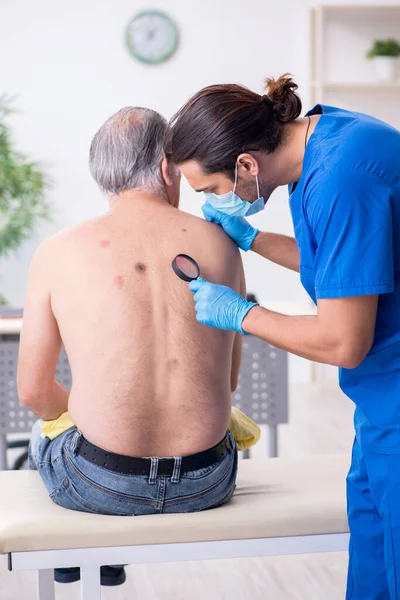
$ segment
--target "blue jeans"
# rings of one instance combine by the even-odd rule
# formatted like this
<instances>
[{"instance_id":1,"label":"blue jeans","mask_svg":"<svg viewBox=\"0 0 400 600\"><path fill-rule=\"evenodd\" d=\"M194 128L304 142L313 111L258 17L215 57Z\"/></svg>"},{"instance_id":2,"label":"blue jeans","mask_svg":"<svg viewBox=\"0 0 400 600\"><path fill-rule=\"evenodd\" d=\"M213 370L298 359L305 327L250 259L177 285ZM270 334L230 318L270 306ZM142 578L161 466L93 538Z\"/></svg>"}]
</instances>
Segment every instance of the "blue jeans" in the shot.
<instances>
[{"instance_id":1,"label":"blue jeans","mask_svg":"<svg viewBox=\"0 0 400 600\"><path fill-rule=\"evenodd\" d=\"M51 499L57 504L69 509L92 513L127 516L132 515L144 515L160 513L176 513L195 512L219 506L229 501L234 492L237 472L237 447L233 435L229 432L229 446L227 455L219 462L196 471L180 473L178 456L172 477L158 476L156 472L157 459L153 461L154 465L149 476L126 475L111 471L90 462L75 453L75 448L80 435L75 426L53 440L41 438L40 420L34 424L29 450L29 468L38 470Z\"/></svg>"}]
</instances>

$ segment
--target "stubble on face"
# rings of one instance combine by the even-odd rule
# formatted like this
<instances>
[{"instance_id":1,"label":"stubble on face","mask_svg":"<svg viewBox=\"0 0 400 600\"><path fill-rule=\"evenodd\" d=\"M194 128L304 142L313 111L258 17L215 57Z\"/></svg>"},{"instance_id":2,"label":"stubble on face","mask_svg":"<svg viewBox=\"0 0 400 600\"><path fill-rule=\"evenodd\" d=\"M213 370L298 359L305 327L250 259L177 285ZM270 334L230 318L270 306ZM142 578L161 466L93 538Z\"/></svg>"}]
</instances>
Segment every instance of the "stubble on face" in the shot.
<instances>
[{"instance_id":1,"label":"stubble on face","mask_svg":"<svg viewBox=\"0 0 400 600\"><path fill-rule=\"evenodd\" d=\"M257 189L256 180L252 181L239 181L238 188L238 194L242 199L252 203L257 200ZM272 183L264 180L259 180L260 196L264 198L265 202L267 202L273 192L277 188Z\"/></svg>"}]
</instances>

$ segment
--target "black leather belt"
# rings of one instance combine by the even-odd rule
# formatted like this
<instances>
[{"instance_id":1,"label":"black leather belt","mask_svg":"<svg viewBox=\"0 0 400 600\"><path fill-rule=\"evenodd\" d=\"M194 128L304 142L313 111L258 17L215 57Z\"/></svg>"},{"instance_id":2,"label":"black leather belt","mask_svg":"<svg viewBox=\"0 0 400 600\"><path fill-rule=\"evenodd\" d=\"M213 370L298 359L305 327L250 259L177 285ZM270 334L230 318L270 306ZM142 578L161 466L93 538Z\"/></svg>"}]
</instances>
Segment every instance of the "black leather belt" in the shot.
<instances>
[{"instance_id":1,"label":"black leather belt","mask_svg":"<svg viewBox=\"0 0 400 600\"><path fill-rule=\"evenodd\" d=\"M107 451L91 443L82 434L76 448L76 453L83 457L88 461L111 471L117 472L122 474L147 476L150 474L151 458L133 457L122 455ZM219 462L227 455L230 444L229 438L227 433L222 441L210 449L195 454L182 457L181 474L205 468ZM157 475L161 476L172 476L176 459L172 458L159 458Z\"/></svg>"}]
</instances>

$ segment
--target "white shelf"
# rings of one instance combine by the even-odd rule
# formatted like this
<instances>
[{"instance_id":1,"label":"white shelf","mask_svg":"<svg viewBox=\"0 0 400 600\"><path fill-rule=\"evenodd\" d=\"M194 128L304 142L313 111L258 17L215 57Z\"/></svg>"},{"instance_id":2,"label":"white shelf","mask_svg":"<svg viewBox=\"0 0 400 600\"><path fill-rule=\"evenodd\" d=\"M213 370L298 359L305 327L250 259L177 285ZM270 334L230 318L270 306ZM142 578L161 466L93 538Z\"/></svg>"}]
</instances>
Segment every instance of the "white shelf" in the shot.
<instances>
[{"instance_id":1,"label":"white shelf","mask_svg":"<svg viewBox=\"0 0 400 600\"><path fill-rule=\"evenodd\" d=\"M399 128L400 114L398 109L400 86L400 65L398 65L398 77L395 81L383 82L376 81L373 61L367 61L366 55L374 40L392 38L400 40L400 2L380 5L377 1L375 4L346 5L320 5L310 10L310 104L338 104L343 108L368 113Z\"/></svg>"},{"instance_id":2,"label":"white shelf","mask_svg":"<svg viewBox=\"0 0 400 600\"><path fill-rule=\"evenodd\" d=\"M323 82L325 83L317 82L312 83L313 88L318 88L328 90L359 90L357 89L378 91L387 90L400 90L400 81L398 80L391 82Z\"/></svg>"},{"instance_id":3,"label":"white shelf","mask_svg":"<svg viewBox=\"0 0 400 600\"><path fill-rule=\"evenodd\" d=\"M324 12L337 14L342 13L346 14L351 13L364 13L385 14L399 10L399 4L393 4L383 5L375 4L367 5L369 4L351 5L339 5L324 5L321 7Z\"/></svg>"}]
</instances>

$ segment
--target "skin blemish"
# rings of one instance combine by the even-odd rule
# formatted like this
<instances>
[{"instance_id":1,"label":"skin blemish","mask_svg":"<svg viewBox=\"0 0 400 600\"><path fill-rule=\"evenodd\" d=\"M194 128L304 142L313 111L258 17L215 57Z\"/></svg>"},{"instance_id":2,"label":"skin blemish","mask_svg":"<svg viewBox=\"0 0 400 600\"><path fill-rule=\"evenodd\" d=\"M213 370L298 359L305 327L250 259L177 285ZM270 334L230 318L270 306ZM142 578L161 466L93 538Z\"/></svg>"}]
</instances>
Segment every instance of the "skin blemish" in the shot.
<instances>
[{"instance_id":1,"label":"skin blemish","mask_svg":"<svg viewBox=\"0 0 400 600\"><path fill-rule=\"evenodd\" d=\"M137 263L135 266L135 270L140 273L144 273L146 269L146 266L142 263Z\"/></svg>"},{"instance_id":2,"label":"skin blemish","mask_svg":"<svg viewBox=\"0 0 400 600\"><path fill-rule=\"evenodd\" d=\"M187 232L187 229L183 228L180 230L183 232Z\"/></svg>"},{"instance_id":3,"label":"skin blemish","mask_svg":"<svg viewBox=\"0 0 400 600\"><path fill-rule=\"evenodd\" d=\"M100 241L100 245L102 248L106 248L109 247L110 243L110 241L108 240L102 240Z\"/></svg>"},{"instance_id":4,"label":"skin blemish","mask_svg":"<svg viewBox=\"0 0 400 600\"><path fill-rule=\"evenodd\" d=\"M122 287L122 286L124 282L124 277L121 275L117 275L116 277L115 275L114 281L117 286Z\"/></svg>"}]
</instances>

